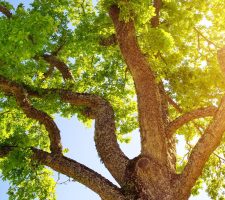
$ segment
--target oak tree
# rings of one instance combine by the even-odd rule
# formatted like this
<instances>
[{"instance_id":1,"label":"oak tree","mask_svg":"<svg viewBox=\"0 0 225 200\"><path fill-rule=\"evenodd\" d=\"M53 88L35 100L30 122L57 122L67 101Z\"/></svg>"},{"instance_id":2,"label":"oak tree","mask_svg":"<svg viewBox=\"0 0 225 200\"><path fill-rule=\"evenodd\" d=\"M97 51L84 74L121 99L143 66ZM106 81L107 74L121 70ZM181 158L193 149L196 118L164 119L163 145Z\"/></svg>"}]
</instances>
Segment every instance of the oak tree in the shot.
<instances>
[{"instance_id":1,"label":"oak tree","mask_svg":"<svg viewBox=\"0 0 225 200\"><path fill-rule=\"evenodd\" d=\"M16 7L5 1L0 1L0 117L0 166L3 179L9 180L10 186L8 193L10 199L55 199L54 182L51 176L51 169L70 177L94 191L104 200L187 200L192 193L196 194L204 184L211 199L224 199L225 171L225 145L223 135L225 128L225 81L225 37L224 16L225 2L218 0L211 1L191 0L100 0L95 7L91 0L34 0L27 8L20 4ZM86 166L66 156L61 141L61 133L54 120L56 113L68 118L75 115L85 124L94 119L95 127L94 139L99 157L117 182L119 187ZM133 159L129 159L121 150L118 144L118 140L126 142L130 139L128 133L139 128L141 140L141 154ZM181 156L176 154L177 138L183 137L186 144L186 154Z\"/></svg>"}]
</instances>

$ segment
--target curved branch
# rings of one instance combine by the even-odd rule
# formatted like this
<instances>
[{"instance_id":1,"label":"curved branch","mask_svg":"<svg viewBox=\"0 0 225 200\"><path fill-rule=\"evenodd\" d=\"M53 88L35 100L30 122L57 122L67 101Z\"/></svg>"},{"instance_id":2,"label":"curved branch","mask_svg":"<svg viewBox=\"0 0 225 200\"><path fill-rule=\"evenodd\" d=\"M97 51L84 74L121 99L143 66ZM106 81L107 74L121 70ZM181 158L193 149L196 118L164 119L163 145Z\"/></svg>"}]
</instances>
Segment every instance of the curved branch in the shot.
<instances>
[{"instance_id":1,"label":"curved branch","mask_svg":"<svg viewBox=\"0 0 225 200\"><path fill-rule=\"evenodd\" d=\"M48 132L50 140L50 151L56 153L61 154L62 150L61 139L60 132L57 126L54 121L48 114L33 107L30 102L28 98L28 94L26 90L20 85L14 82L7 79L1 75L0 76L0 89L7 93L12 93L15 97L19 106L20 106L28 118L31 118L37 120L41 124L43 124Z\"/></svg>"},{"instance_id":2,"label":"curved branch","mask_svg":"<svg viewBox=\"0 0 225 200\"><path fill-rule=\"evenodd\" d=\"M217 110L217 108L213 106L209 106L211 107L201 108L197 109L190 112L188 112L177 118L174 121L170 122L166 130L167 135L169 138L172 137L173 133L182 126L187 123L195 119L200 118L211 116L214 116Z\"/></svg>"},{"instance_id":3,"label":"curved branch","mask_svg":"<svg viewBox=\"0 0 225 200\"><path fill-rule=\"evenodd\" d=\"M123 185L125 178L125 173L127 165L129 160L124 154L121 150L117 142L116 133L114 114L113 108L111 106L107 101L100 97L96 95L81 93L75 93L71 91L66 90L54 89L38 89L39 93L30 89L28 86L23 86L26 90L29 95L41 98L46 95L53 94L53 95L58 94L62 100L71 104L75 106L86 106L89 111L88 115L95 119L95 141L96 147L100 157L107 168L119 184ZM3 84L3 79L0 75L0 88Z\"/></svg>"},{"instance_id":4,"label":"curved branch","mask_svg":"<svg viewBox=\"0 0 225 200\"><path fill-rule=\"evenodd\" d=\"M179 193L186 195L188 197L190 193L191 189L194 185L196 181L201 174L205 164L215 149L217 148L221 141L223 134L225 131L225 98L224 96L219 107L212 122L210 124L205 131L203 135L199 140L193 149L189 158L187 165L178 179L179 191Z\"/></svg>"},{"instance_id":5,"label":"curved branch","mask_svg":"<svg viewBox=\"0 0 225 200\"><path fill-rule=\"evenodd\" d=\"M96 172L89 168L71 159L64 156L60 156L43 151L38 149L32 148L31 148L33 152L34 153L32 158L40 163L49 167L56 171L66 175L74 179L80 183L86 186L98 194L103 198L110 200L114 200L116 199L121 200L125 200L125 198L121 193L119 188L113 184L108 180ZM5 146L7 147L0 147L0 157L2 157L7 156L7 155L11 150L12 152L13 147L9 147Z\"/></svg>"},{"instance_id":6,"label":"curved branch","mask_svg":"<svg viewBox=\"0 0 225 200\"><path fill-rule=\"evenodd\" d=\"M162 108L159 89L156 81L154 73L151 68L146 58L142 53L138 45L135 30L134 22L131 20L128 22L121 21L119 18L120 10L117 6L113 5L110 9L109 13L112 19L116 32L117 40L123 57L130 71L134 81L137 97L139 120L141 136L141 147L142 145L141 154L143 155L147 155L156 160L160 163L165 164L167 161L167 152L165 132L163 120Z\"/></svg>"},{"instance_id":7,"label":"curved branch","mask_svg":"<svg viewBox=\"0 0 225 200\"><path fill-rule=\"evenodd\" d=\"M52 71L54 68L55 67L60 71L62 75L64 80L74 80L74 78L71 72L66 64L62 61L56 57L57 53L61 50L64 44L61 44L52 54L52 55L45 54L42 56L44 60L50 64L51 66ZM5 7L0 5L0 12L1 12L9 18L11 18L12 17L12 13ZM34 45L33 39L31 35L30 34L28 38ZM38 60L38 56L35 56L34 59L37 60Z\"/></svg>"},{"instance_id":8,"label":"curved branch","mask_svg":"<svg viewBox=\"0 0 225 200\"><path fill-rule=\"evenodd\" d=\"M78 106L80 105L88 107L88 115L95 119L95 140L96 148L100 157L107 168L119 184L123 185L125 178L125 173L127 165L129 160L124 154L121 150L117 142L115 122L113 109L109 103L105 100L100 97L95 95L87 94L74 93L70 91L63 90L59 91L62 100L68 102L72 105Z\"/></svg>"},{"instance_id":9,"label":"curved branch","mask_svg":"<svg viewBox=\"0 0 225 200\"><path fill-rule=\"evenodd\" d=\"M52 67L56 67L61 73L63 77L64 80L74 80L74 78L71 72L66 64L55 56L53 55L44 54L43 57L45 61L49 63Z\"/></svg>"},{"instance_id":10,"label":"curved branch","mask_svg":"<svg viewBox=\"0 0 225 200\"><path fill-rule=\"evenodd\" d=\"M6 6L0 5L0 12L4 14L7 18L11 18L12 17L12 13L5 7Z\"/></svg>"}]
</instances>

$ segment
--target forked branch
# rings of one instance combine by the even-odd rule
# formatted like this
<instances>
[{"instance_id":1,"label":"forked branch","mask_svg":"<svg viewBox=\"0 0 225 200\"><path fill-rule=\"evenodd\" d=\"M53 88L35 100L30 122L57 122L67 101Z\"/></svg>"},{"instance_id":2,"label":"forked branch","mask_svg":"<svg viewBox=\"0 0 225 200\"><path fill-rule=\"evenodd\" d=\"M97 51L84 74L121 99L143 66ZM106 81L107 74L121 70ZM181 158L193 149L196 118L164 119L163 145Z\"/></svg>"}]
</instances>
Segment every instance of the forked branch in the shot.
<instances>
[{"instance_id":1,"label":"forked branch","mask_svg":"<svg viewBox=\"0 0 225 200\"><path fill-rule=\"evenodd\" d=\"M20 85L14 82L9 80L1 75L0 76L0 89L6 93L10 93L14 95L18 104L24 112L28 118L31 118L37 120L41 124L43 124L48 132L50 140L50 148L51 152L59 154L61 154L62 149L60 132L57 126L54 121L48 114L33 107L30 102L28 96L29 96L26 90Z\"/></svg>"},{"instance_id":2,"label":"forked branch","mask_svg":"<svg viewBox=\"0 0 225 200\"><path fill-rule=\"evenodd\" d=\"M115 34L112 34L112 35L106 38L101 38L99 43L101 46L105 46L105 47L117 44L117 39Z\"/></svg>"},{"instance_id":3,"label":"forked branch","mask_svg":"<svg viewBox=\"0 0 225 200\"><path fill-rule=\"evenodd\" d=\"M51 55L47 54L45 54L42 56L44 60L50 64L52 70L55 67L60 71L62 75L64 80L74 80L74 78L68 66L61 60L56 57L57 53L62 49L64 44L59 44L59 46ZM12 13L4 6L0 5L0 12L2 12L7 18L11 18L12 17ZM34 43L31 34L28 38L32 43ZM37 60L40 58L37 56L35 56L34 59Z\"/></svg>"},{"instance_id":4,"label":"forked branch","mask_svg":"<svg viewBox=\"0 0 225 200\"><path fill-rule=\"evenodd\" d=\"M89 112L89 116L95 119L95 141L97 150L101 159L105 165L117 181L122 185L124 181L125 177L125 171L129 160L124 154L121 150L117 142L116 133L114 114L113 108L111 106L107 101L100 97L96 95L77 93L68 90L52 89L38 89L39 93L30 89L29 87L24 85L23 88L25 88L28 95L36 97L43 98L47 95L53 95L58 94L61 98L62 101L67 102L75 106L84 106L88 108ZM4 78L5 77L0 76L0 87L5 90L13 93L16 97L20 91L24 92L18 84L11 82ZM33 107L29 108L30 104L26 109L29 117L37 117L40 121L39 117L44 115L44 113L38 113ZM48 119L48 121L44 121L46 128L50 129L50 135L54 134L53 133L48 124L54 123ZM34 110L37 115L33 116L32 113ZM46 120L47 116L43 118ZM26 105L28 104L26 99ZM22 96L24 98L21 101L26 97Z\"/></svg>"}]
</instances>

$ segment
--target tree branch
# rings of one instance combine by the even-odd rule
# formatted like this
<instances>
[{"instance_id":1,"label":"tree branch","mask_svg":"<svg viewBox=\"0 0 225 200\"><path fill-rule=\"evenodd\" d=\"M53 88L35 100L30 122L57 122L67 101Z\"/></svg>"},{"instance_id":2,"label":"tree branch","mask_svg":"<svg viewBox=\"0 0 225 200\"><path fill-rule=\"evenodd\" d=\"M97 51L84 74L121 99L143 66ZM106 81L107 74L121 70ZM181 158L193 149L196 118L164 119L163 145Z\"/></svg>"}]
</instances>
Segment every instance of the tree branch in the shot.
<instances>
[{"instance_id":1,"label":"tree branch","mask_svg":"<svg viewBox=\"0 0 225 200\"><path fill-rule=\"evenodd\" d=\"M195 27L194 26L194 30L206 41L207 41L208 44L211 44L217 48L219 48L219 46L217 45L206 37L206 36Z\"/></svg>"},{"instance_id":2,"label":"tree branch","mask_svg":"<svg viewBox=\"0 0 225 200\"><path fill-rule=\"evenodd\" d=\"M52 67L56 67L61 73L63 77L64 80L74 80L74 78L67 65L62 61L55 56L53 55L44 54L43 57L44 60L49 63Z\"/></svg>"},{"instance_id":3,"label":"tree branch","mask_svg":"<svg viewBox=\"0 0 225 200\"><path fill-rule=\"evenodd\" d=\"M63 42L62 44L60 44L58 48L51 54L53 55L46 54L42 55L43 59L51 65L51 66L53 70L55 66L59 71L60 71L62 75L64 80L74 80L74 78L68 66L62 61L56 57L57 53L63 48L64 44ZM10 18L12 17L12 13L5 7L0 5L0 12L1 12L7 16L9 18ZM28 38L34 45L33 39L31 35L30 34ZM34 59L37 60L38 60L38 56L35 56Z\"/></svg>"},{"instance_id":4,"label":"tree branch","mask_svg":"<svg viewBox=\"0 0 225 200\"><path fill-rule=\"evenodd\" d=\"M60 60L56 57L57 53L61 50L64 44L64 43L60 45L59 46L52 54L52 55L45 54L42 56L44 60L50 64L52 66L50 67L55 67L60 71L62 75L64 80L69 80L67 79L74 80L74 78L68 67L64 62ZM9 18L13 17L12 16L12 13L5 7L1 5L0 6L0 12L1 12L7 16ZM33 43L34 43L31 35L27 38ZM33 59L38 60L38 58L37 56Z\"/></svg>"},{"instance_id":5,"label":"tree branch","mask_svg":"<svg viewBox=\"0 0 225 200\"><path fill-rule=\"evenodd\" d=\"M217 108L213 106L209 106L211 107L201 108L197 109L190 112L188 112L177 118L171 122L169 124L166 130L167 135L169 138L172 137L173 133L182 126L187 123L195 119L200 118L211 116L214 116L217 110Z\"/></svg>"},{"instance_id":6,"label":"tree branch","mask_svg":"<svg viewBox=\"0 0 225 200\"><path fill-rule=\"evenodd\" d=\"M163 121L162 107L160 98L160 94L158 86L156 82L155 76L147 60L140 50L136 37L135 29L133 20L126 22L119 20L120 9L115 5L110 8L109 13L111 17L115 27L117 40L123 57L130 71L134 81L137 96L138 110L139 115L138 115L140 127L141 137L142 138L141 143L142 148L140 153L143 155L147 155L161 163L165 164L167 157L166 142L164 126Z\"/></svg>"},{"instance_id":7,"label":"tree branch","mask_svg":"<svg viewBox=\"0 0 225 200\"><path fill-rule=\"evenodd\" d=\"M125 173L127 165L129 160L124 154L121 150L117 142L116 133L115 135L116 129L115 124L114 113L113 109L109 103L105 100L100 97L95 95L87 94L74 93L70 91L62 90L59 93L63 101L69 102L71 105L80 106L80 105L88 107L88 115L95 119L95 142L97 151L100 157L107 168L118 182L119 184L123 185L125 178Z\"/></svg>"},{"instance_id":8,"label":"tree branch","mask_svg":"<svg viewBox=\"0 0 225 200\"><path fill-rule=\"evenodd\" d=\"M180 113L183 113L184 112L182 108L167 94L166 93L166 97L170 105L171 104L176 110L177 111ZM192 123L193 123L195 127L198 131L203 132L200 130L202 127L200 125L193 121Z\"/></svg>"},{"instance_id":9,"label":"tree branch","mask_svg":"<svg viewBox=\"0 0 225 200\"><path fill-rule=\"evenodd\" d=\"M0 5L0 12L4 14L7 18L11 18L12 17L12 13L5 7L6 6Z\"/></svg>"},{"instance_id":10,"label":"tree branch","mask_svg":"<svg viewBox=\"0 0 225 200\"><path fill-rule=\"evenodd\" d=\"M125 178L125 173L127 165L129 160L124 154L121 150L117 142L116 133L114 114L113 108L111 106L107 101L100 97L96 95L89 94L83 93L75 93L71 91L59 89L43 89L39 88L37 92L25 85L22 87L26 88L27 93L31 96L42 98L48 95L53 95L58 94L61 98L62 101L67 102L75 106L85 106L89 109L85 114L90 116L95 119L95 141L96 147L100 157L107 168L118 182L119 184L123 185ZM0 77L0 88L1 86L1 75Z\"/></svg>"},{"instance_id":11,"label":"tree branch","mask_svg":"<svg viewBox=\"0 0 225 200\"><path fill-rule=\"evenodd\" d=\"M205 164L209 158L210 156L219 145L222 139L222 137L225 131L225 96L224 96L221 101L220 105L213 119L213 120L208 126L204 133L195 146L192 151L187 164L186 165L182 173L176 182L179 186L178 188L179 192L187 196L188 197L190 193L191 189L194 185L196 181L201 174ZM225 52L224 48L223 48L218 51L218 61L223 72L224 64L224 58Z\"/></svg>"},{"instance_id":12,"label":"tree branch","mask_svg":"<svg viewBox=\"0 0 225 200\"><path fill-rule=\"evenodd\" d=\"M152 16L151 23L152 27L155 28L159 25L159 17L160 11L162 4L162 0L154 0L153 5L155 8L155 14L156 14L153 18Z\"/></svg>"},{"instance_id":13,"label":"tree branch","mask_svg":"<svg viewBox=\"0 0 225 200\"><path fill-rule=\"evenodd\" d=\"M60 132L57 126L53 120L48 114L33 107L30 102L28 98L28 94L26 90L20 85L14 82L7 79L1 75L0 76L0 89L7 93L12 93L15 97L19 106L20 106L28 118L31 118L36 120L40 122L40 124L43 124L48 132L50 140L50 151L56 153L61 154L62 149Z\"/></svg>"},{"instance_id":14,"label":"tree branch","mask_svg":"<svg viewBox=\"0 0 225 200\"><path fill-rule=\"evenodd\" d=\"M170 105L171 104L178 112L182 113L183 111L182 107L181 109L180 106L167 94L166 93L166 97Z\"/></svg>"},{"instance_id":15,"label":"tree branch","mask_svg":"<svg viewBox=\"0 0 225 200\"><path fill-rule=\"evenodd\" d=\"M178 179L179 188L179 192L187 196L190 194L191 189L194 185L196 181L201 174L205 164L215 149L217 148L221 141L223 134L225 131L225 98L224 96L219 107L212 122L210 124L205 131L203 135L199 140L193 149L189 158L187 165Z\"/></svg>"},{"instance_id":16,"label":"tree branch","mask_svg":"<svg viewBox=\"0 0 225 200\"><path fill-rule=\"evenodd\" d=\"M39 163L47 166L58 172L70 177L74 179L80 183L86 186L98 194L103 198L105 198L108 200L114 200L116 199L121 200L125 200L125 197L121 194L120 189L105 178L96 172L85 166L71 159L64 156L59 156L54 154L48 153L39 149L31 148L34 154L33 155L32 159L38 161ZM6 157L9 152L13 150L13 147L9 147L5 146L7 147L0 147L0 157Z\"/></svg>"}]
</instances>

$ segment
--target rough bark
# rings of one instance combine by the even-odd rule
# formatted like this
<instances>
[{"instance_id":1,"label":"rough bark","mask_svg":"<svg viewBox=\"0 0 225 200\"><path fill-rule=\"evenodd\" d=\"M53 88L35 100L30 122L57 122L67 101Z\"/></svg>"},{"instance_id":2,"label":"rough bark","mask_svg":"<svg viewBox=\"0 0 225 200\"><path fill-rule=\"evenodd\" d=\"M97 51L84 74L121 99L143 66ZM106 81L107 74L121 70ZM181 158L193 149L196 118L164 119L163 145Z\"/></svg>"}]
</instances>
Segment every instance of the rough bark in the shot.
<instances>
[{"instance_id":1,"label":"rough bark","mask_svg":"<svg viewBox=\"0 0 225 200\"><path fill-rule=\"evenodd\" d=\"M2 76L0 76L0 87L3 91L12 93L18 101L18 103L27 115L29 117L36 119L45 125L46 129L49 133L49 135L51 142L51 150L54 152L60 150L61 153L60 135L59 131L53 120L45 113L36 109L32 107L27 98L28 95L35 97L43 98L47 95L53 95L58 94L61 98L62 101L68 102L72 105L77 106L86 106L87 108L86 112L84 113L95 120L95 140L96 148L101 159L107 168L118 182L119 184L124 185L124 177L127 165L129 160L121 150L117 142L116 133L114 114L113 108L111 106L107 101L100 97L96 95L87 94L81 93L77 93L67 90L49 89L38 89L39 93L34 91L28 87L24 85L23 86L9 80ZM107 141L107 145L105 145L105 141Z\"/></svg>"},{"instance_id":2,"label":"rough bark","mask_svg":"<svg viewBox=\"0 0 225 200\"><path fill-rule=\"evenodd\" d=\"M140 127L142 150L141 148L142 155L147 155L151 157L159 162L166 164L167 157L167 153L165 137L165 133L164 126L162 118L162 110L161 105L160 94L158 86L156 82L154 73L151 69L146 59L140 50L137 41L135 31L134 22L132 21L126 23L119 20L119 15L120 11L117 6L112 6L110 10L110 15L113 21L115 27L118 43L120 47L121 52L128 67L134 80L137 97L138 105L139 121Z\"/></svg>"},{"instance_id":3,"label":"rough bark","mask_svg":"<svg viewBox=\"0 0 225 200\"><path fill-rule=\"evenodd\" d=\"M95 119L95 140L96 148L101 159L107 168L120 185L124 185L125 174L126 168L129 160L121 150L118 145L116 136L115 131L116 131L115 124L114 113L113 109L109 103L105 100L95 95L85 94L74 93L69 91L60 91L61 98L65 101L70 103L76 106L80 105L89 107L88 114L92 116L90 117ZM105 144L107 140L107 145Z\"/></svg>"},{"instance_id":4,"label":"rough bark","mask_svg":"<svg viewBox=\"0 0 225 200\"><path fill-rule=\"evenodd\" d=\"M114 200L116 199L121 200L125 200L125 199L124 195L120 192L119 188L106 179L96 172L81 164L71 159L61 155L53 154L38 149L32 148L31 148L33 152L33 160L38 162L51 168L54 170L74 179L80 183L85 185L89 188L94 191L102 197L108 200ZM4 147L0 147L0 158L3 157L7 156L15 147L6 146Z\"/></svg>"},{"instance_id":5,"label":"rough bark","mask_svg":"<svg viewBox=\"0 0 225 200\"><path fill-rule=\"evenodd\" d=\"M131 187L134 185L138 195L133 199L173 199L172 189L170 182L173 177L171 171L174 171L171 166L169 159L168 145L165 133L165 123L166 118L165 113L165 102L162 102L162 94L160 93L160 89L156 81L154 73L144 55L142 54L137 42L134 23L133 21L125 22L119 20L120 9L116 6L112 6L110 10L110 15L115 27L117 40L123 57L130 71L134 81L137 97L139 119L141 139L141 155L136 158L129 163L126 177L128 178L127 185Z\"/></svg>"}]
</instances>

